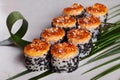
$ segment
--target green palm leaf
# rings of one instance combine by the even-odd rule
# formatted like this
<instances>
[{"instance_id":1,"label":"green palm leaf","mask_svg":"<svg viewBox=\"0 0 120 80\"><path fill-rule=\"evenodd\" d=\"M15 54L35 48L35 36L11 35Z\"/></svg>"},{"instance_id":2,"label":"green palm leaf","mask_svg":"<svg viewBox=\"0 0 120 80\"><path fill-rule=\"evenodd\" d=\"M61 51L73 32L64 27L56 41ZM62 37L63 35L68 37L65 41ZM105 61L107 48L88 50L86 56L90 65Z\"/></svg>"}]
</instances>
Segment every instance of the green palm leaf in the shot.
<instances>
[{"instance_id":1,"label":"green palm leaf","mask_svg":"<svg viewBox=\"0 0 120 80\"><path fill-rule=\"evenodd\" d=\"M120 13L118 13L109 18L107 19L109 20L120 15Z\"/></svg>"},{"instance_id":2,"label":"green palm leaf","mask_svg":"<svg viewBox=\"0 0 120 80\"><path fill-rule=\"evenodd\" d=\"M118 9L114 11L109 14L109 16L115 13L120 11L120 9Z\"/></svg>"},{"instance_id":3,"label":"green palm leaf","mask_svg":"<svg viewBox=\"0 0 120 80\"><path fill-rule=\"evenodd\" d=\"M120 7L120 4L119 4L115 6L114 6L108 10L112 10L119 7Z\"/></svg>"},{"instance_id":4,"label":"green palm leaf","mask_svg":"<svg viewBox=\"0 0 120 80\"><path fill-rule=\"evenodd\" d=\"M52 74L53 73L49 70L45 72L32 78L28 80L37 80L48 75Z\"/></svg>"},{"instance_id":5,"label":"green palm leaf","mask_svg":"<svg viewBox=\"0 0 120 80\"><path fill-rule=\"evenodd\" d=\"M89 72L100 67L113 62L119 60L120 60L120 57L116 57L118 58L115 58L111 60L101 64L96 66L91 69L88 70L81 74L89 73L87 72Z\"/></svg>"},{"instance_id":6,"label":"green palm leaf","mask_svg":"<svg viewBox=\"0 0 120 80\"><path fill-rule=\"evenodd\" d=\"M12 80L16 78L26 74L32 72L28 70L26 70L18 74L7 79L8 80Z\"/></svg>"},{"instance_id":7,"label":"green palm leaf","mask_svg":"<svg viewBox=\"0 0 120 80\"><path fill-rule=\"evenodd\" d=\"M10 34L10 37L8 39L1 42L0 43L1 46L6 45L14 44L22 48L24 48L25 45L29 43L31 43L22 39L22 38L26 33L28 28L28 24L27 20L23 17L21 13L17 11L14 11L8 15L6 23L7 25L8 30ZM11 32L13 31L11 31L13 26L18 20L22 20L22 24L19 30L14 34Z\"/></svg>"},{"instance_id":8,"label":"green palm leaf","mask_svg":"<svg viewBox=\"0 0 120 80\"><path fill-rule=\"evenodd\" d=\"M115 55L115 54L119 54L120 52L120 42L119 44L115 46L113 45L111 45L115 47L112 47L104 51L101 52L103 53L96 55L98 56L96 56L92 58L88 61L82 65L80 66L83 66L91 63L104 58ZM91 57L92 57L92 56L91 55Z\"/></svg>"},{"instance_id":9,"label":"green palm leaf","mask_svg":"<svg viewBox=\"0 0 120 80\"><path fill-rule=\"evenodd\" d=\"M106 75L107 74L119 69L120 69L120 63L118 64L117 64L110 68L104 71L91 79L92 80L96 80Z\"/></svg>"}]
</instances>

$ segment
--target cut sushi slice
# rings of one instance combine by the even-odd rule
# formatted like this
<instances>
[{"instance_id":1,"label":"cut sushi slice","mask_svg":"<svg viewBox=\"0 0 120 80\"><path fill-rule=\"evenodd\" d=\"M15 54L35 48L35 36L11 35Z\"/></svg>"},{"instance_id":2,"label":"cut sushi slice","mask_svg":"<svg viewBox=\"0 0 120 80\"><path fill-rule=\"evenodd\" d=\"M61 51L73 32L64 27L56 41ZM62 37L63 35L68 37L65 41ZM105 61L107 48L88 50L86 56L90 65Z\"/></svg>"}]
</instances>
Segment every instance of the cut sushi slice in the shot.
<instances>
[{"instance_id":1,"label":"cut sushi slice","mask_svg":"<svg viewBox=\"0 0 120 80\"><path fill-rule=\"evenodd\" d=\"M61 28L53 27L52 28L48 28L44 30L43 31L41 34L41 39L45 39L46 41L51 43L52 45L59 42L62 42L65 35L65 31Z\"/></svg>"},{"instance_id":2,"label":"cut sushi slice","mask_svg":"<svg viewBox=\"0 0 120 80\"><path fill-rule=\"evenodd\" d=\"M100 30L101 26L100 28L101 24L100 19L92 15L90 16L88 16L83 18L79 18L78 21L78 28L81 28L89 30L92 34L92 42L96 42L98 37L100 33Z\"/></svg>"},{"instance_id":3,"label":"cut sushi slice","mask_svg":"<svg viewBox=\"0 0 120 80\"><path fill-rule=\"evenodd\" d=\"M72 72L78 68L79 60L79 53L78 49L74 44L66 42L62 43L60 43L56 44L51 47L51 57L52 55L51 59L52 71L55 72L60 72L58 73L63 72L69 72L67 73Z\"/></svg>"},{"instance_id":4,"label":"cut sushi slice","mask_svg":"<svg viewBox=\"0 0 120 80\"><path fill-rule=\"evenodd\" d=\"M86 13L89 15L90 14L100 18L101 22L106 22L107 20L108 12L108 8L104 5L99 3L95 3L94 5L86 8Z\"/></svg>"},{"instance_id":5,"label":"cut sushi slice","mask_svg":"<svg viewBox=\"0 0 120 80\"><path fill-rule=\"evenodd\" d=\"M87 54L88 56L90 52L92 47L91 34L90 32L85 29L73 29L69 31L68 32L67 34L68 42L72 42L74 44L78 46L79 50L79 57L82 58L87 56Z\"/></svg>"},{"instance_id":6,"label":"cut sushi slice","mask_svg":"<svg viewBox=\"0 0 120 80\"><path fill-rule=\"evenodd\" d=\"M78 18L85 16L84 15L84 13L85 11L83 6L77 3L74 3L72 6L64 8L63 11L63 15L67 15L72 16Z\"/></svg>"},{"instance_id":7,"label":"cut sushi slice","mask_svg":"<svg viewBox=\"0 0 120 80\"><path fill-rule=\"evenodd\" d=\"M76 19L74 17L68 16L59 16L55 18L53 18L52 23L53 28L54 27L58 27L62 28L66 30L68 30L72 28L75 28L76 26Z\"/></svg>"},{"instance_id":8,"label":"cut sushi slice","mask_svg":"<svg viewBox=\"0 0 120 80\"><path fill-rule=\"evenodd\" d=\"M49 68L49 62L48 53L50 46L50 44L44 41L38 39L34 39L31 44L26 45L24 49L25 59L26 67L31 71L40 71L45 70Z\"/></svg>"}]
</instances>

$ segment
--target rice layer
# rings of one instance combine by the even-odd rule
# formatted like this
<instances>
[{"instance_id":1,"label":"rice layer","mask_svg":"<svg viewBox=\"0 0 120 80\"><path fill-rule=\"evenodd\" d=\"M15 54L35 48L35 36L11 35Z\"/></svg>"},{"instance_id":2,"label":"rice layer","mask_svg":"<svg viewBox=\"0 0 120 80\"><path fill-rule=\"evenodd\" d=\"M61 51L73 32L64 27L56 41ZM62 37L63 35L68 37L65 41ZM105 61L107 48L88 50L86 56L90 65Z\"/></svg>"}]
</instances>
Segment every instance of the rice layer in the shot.
<instances>
[{"instance_id":1,"label":"rice layer","mask_svg":"<svg viewBox=\"0 0 120 80\"><path fill-rule=\"evenodd\" d=\"M69 58L65 60L61 59L57 59L53 57L51 58L52 70L54 72L60 72L58 73L63 72L69 72L67 73L72 72L78 68L79 61L79 57L77 56L73 58Z\"/></svg>"},{"instance_id":2,"label":"rice layer","mask_svg":"<svg viewBox=\"0 0 120 80\"><path fill-rule=\"evenodd\" d=\"M49 69L49 59L46 53L45 55L44 55L40 57L36 57L32 58L34 57L31 58L27 56L25 56L25 63L27 68L31 71L41 71Z\"/></svg>"}]
</instances>

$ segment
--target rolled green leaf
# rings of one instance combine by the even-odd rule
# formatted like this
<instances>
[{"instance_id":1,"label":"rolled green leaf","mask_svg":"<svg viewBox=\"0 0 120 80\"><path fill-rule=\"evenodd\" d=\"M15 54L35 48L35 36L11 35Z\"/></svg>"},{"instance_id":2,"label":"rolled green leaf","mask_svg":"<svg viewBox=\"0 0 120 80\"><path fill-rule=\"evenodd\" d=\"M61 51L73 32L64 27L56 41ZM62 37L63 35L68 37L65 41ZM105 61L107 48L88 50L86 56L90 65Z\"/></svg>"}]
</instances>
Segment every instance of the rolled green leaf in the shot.
<instances>
[{"instance_id":1,"label":"rolled green leaf","mask_svg":"<svg viewBox=\"0 0 120 80\"><path fill-rule=\"evenodd\" d=\"M20 12L15 11L11 13L10 13L8 17L7 18L7 22L6 20L8 30L10 34L14 34L11 32L13 25L14 25L16 21L21 20L23 20L23 22L20 28L14 35L19 36L21 38L24 36L27 31L28 27L28 23L26 19L24 18Z\"/></svg>"},{"instance_id":2,"label":"rolled green leaf","mask_svg":"<svg viewBox=\"0 0 120 80\"><path fill-rule=\"evenodd\" d=\"M30 42L24 40L19 37L20 36L15 35L11 35L11 39L13 40L15 45L22 48L23 49L26 45L30 43Z\"/></svg>"},{"instance_id":3,"label":"rolled green leaf","mask_svg":"<svg viewBox=\"0 0 120 80\"><path fill-rule=\"evenodd\" d=\"M8 15L6 23L7 25L8 30L11 36L7 39L1 42L0 41L0 45L3 45L1 46L6 45L14 44L18 46L19 44L19 47L25 48L23 47L30 42L23 40L22 41L22 37L26 34L28 28L28 24L27 20L23 17L21 13L17 11L14 11ZM14 34L11 32L13 31L11 31L13 26L16 22L17 21L19 20L22 20L23 21L21 26L19 30Z\"/></svg>"}]
</instances>

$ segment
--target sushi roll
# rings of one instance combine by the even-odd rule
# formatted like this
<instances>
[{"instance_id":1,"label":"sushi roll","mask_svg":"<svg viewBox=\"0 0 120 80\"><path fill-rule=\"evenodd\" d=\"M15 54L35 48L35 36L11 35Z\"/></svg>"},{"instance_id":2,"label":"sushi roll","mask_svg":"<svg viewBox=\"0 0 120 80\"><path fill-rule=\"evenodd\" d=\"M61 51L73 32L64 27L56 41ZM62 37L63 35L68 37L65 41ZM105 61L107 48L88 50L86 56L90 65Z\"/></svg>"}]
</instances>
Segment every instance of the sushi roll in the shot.
<instances>
[{"instance_id":1,"label":"sushi roll","mask_svg":"<svg viewBox=\"0 0 120 80\"><path fill-rule=\"evenodd\" d=\"M37 39L35 39L32 41L33 42L25 46L24 51L25 56L25 60L26 68L27 66L28 70L33 71L40 71L44 70L49 69L49 62L50 60L48 58L48 53L50 45L48 42Z\"/></svg>"},{"instance_id":2,"label":"sushi roll","mask_svg":"<svg viewBox=\"0 0 120 80\"><path fill-rule=\"evenodd\" d=\"M52 45L56 43L64 41L63 40L64 35L65 37L65 31L61 28L55 27L51 27L53 28L48 28L44 30L43 31L41 34L41 39L45 39L46 41L51 43Z\"/></svg>"},{"instance_id":3,"label":"sushi roll","mask_svg":"<svg viewBox=\"0 0 120 80\"><path fill-rule=\"evenodd\" d=\"M60 72L65 72L69 73L75 71L78 67L79 62L79 58L78 54L79 54L78 48L73 44L72 43L64 42L65 43L60 43L56 44L51 47L51 57L52 55L51 59L52 71L55 72L62 73Z\"/></svg>"},{"instance_id":4,"label":"sushi roll","mask_svg":"<svg viewBox=\"0 0 120 80\"><path fill-rule=\"evenodd\" d=\"M91 34L88 30L84 29L73 29L69 31L68 32L67 34L68 42L70 42L78 46L79 50L79 58L82 58L87 56L87 54L88 56L91 50L92 45Z\"/></svg>"},{"instance_id":5,"label":"sushi roll","mask_svg":"<svg viewBox=\"0 0 120 80\"><path fill-rule=\"evenodd\" d=\"M78 19L78 28L81 28L89 30L92 34L92 41L93 43L96 42L98 37L100 33L100 28L101 24L100 19L92 15L90 16Z\"/></svg>"},{"instance_id":6,"label":"sushi roll","mask_svg":"<svg viewBox=\"0 0 120 80\"><path fill-rule=\"evenodd\" d=\"M68 16L59 16L55 18L53 18L52 23L53 28L54 27L58 27L62 28L66 31L70 30L68 29L76 28L76 19L74 17Z\"/></svg>"},{"instance_id":7,"label":"sushi roll","mask_svg":"<svg viewBox=\"0 0 120 80\"><path fill-rule=\"evenodd\" d=\"M98 3L95 3L94 5L86 8L86 13L93 15L100 18L101 22L105 22L106 24L108 14L108 10L106 6L102 4Z\"/></svg>"},{"instance_id":8,"label":"sushi roll","mask_svg":"<svg viewBox=\"0 0 120 80\"><path fill-rule=\"evenodd\" d=\"M74 3L72 6L64 8L63 11L63 15L65 15L72 16L77 18L85 16L84 15L84 13L85 11L83 6L77 3Z\"/></svg>"}]
</instances>

